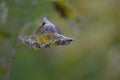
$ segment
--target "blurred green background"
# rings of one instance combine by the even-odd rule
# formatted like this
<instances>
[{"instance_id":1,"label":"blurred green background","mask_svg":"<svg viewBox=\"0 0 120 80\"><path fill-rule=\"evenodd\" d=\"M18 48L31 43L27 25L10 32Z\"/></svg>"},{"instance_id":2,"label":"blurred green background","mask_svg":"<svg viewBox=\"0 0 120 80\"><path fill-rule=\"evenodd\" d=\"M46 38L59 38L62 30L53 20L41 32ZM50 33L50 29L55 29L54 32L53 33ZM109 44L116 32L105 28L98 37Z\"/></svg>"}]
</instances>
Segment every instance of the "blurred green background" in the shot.
<instances>
[{"instance_id":1,"label":"blurred green background","mask_svg":"<svg viewBox=\"0 0 120 80\"><path fill-rule=\"evenodd\" d=\"M65 16L61 16L59 11L55 10L54 4L52 0L0 0L0 80L120 80L120 0L69 0L62 2L66 5L69 5L67 10L64 5L65 10L63 12L67 11ZM41 17L47 16L50 21L58 25L63 35L76 38L76 41L72 42L69 46L57 46L52 48L38 49L37 50L31 47L20 44L17 46L18 42L17 42L20 31L24 29L26 25L39 19L41 24ZM75 20L79 17L79 21ZM74 12L76 14L70 14ZM31 26L29 29L33 29ZM27 31L24 32L27 33Z\"/></svg>"}]
</instances>

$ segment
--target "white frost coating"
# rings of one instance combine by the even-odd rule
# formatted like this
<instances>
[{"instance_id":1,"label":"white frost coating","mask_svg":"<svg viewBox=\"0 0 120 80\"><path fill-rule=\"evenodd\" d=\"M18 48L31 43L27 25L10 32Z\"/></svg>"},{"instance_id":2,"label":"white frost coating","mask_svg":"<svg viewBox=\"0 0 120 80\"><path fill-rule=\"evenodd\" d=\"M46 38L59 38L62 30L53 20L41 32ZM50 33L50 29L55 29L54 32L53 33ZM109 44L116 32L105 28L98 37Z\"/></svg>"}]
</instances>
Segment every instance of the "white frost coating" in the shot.
<instances>
[{"instance_id":1,"label":"white frost coating","mask_svg":"<svg viewBox=\"0 0 120 80\"><path fill-rule=\"evenodd\" d=\"M21 40L23 44L29 43L27 44L32 45L35 43L36 43L36 41L31 39L32 38L24 39L24 38L22 34L18 37L19 39L20 40Z\"/></svg>"},{"instance_id":2,"label":"white frost coating","mask_svg":"<svg viewBox=\"0 0 120 80\"><path fill-rule=\"evenodd\" d=\"M18 40L23 40L24 39L21 33L18 38L20 39Z\"/></svg>"},{"instance_id":3,"label":"white frost coating","mask_svg":"<svg viewBox=\"0 0 120 80\"><path fill-rule=\"evenodd\" d=\"M50 30L51 27L55 27L54 24L52 24L46 17L43 18L43 22L45 22L45 26L44 24L45 28L49 28Z\"/></svg>"},{"instance_id":4,"label":"white frost coating","mask_svg":"<svg viewBox=\"0 0 120 80\"><path fill-rule=\"evenodd\" d=\"M54 34L58 34L58 33L54 24L53 24L45 17L43 17L43 22L45 23L44 27L46 28L44 29L52 30L50 31L54 32Z\"/></svg>"}]
</instances>

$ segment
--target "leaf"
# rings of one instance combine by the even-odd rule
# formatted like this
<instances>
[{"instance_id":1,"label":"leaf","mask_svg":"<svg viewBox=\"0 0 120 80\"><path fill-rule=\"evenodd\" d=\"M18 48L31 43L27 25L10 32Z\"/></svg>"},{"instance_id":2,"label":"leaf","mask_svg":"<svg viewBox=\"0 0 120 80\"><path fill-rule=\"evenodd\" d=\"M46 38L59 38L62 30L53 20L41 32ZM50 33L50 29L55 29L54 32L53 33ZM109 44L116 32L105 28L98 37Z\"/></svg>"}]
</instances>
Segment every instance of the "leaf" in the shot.
<instances>
[{"instance_id":1,"label":"leaf","mask_svg":"<svg viewBox=\"0 0 120 80\"><path fill-rule=\"evenodd\" d=\"M49 21L44 17L42 25L36 30L35 31L32 35L28 36L24 36L21 34L20 33L19 40L20 40L24 43L22 44L33 46L31 47L38 48L42 48L51 47L59 45L69 45L71 41L73 41L76 39L72 38L71 38L64 36L57 32L56 26Z\"/></svg>"}]
</instances>

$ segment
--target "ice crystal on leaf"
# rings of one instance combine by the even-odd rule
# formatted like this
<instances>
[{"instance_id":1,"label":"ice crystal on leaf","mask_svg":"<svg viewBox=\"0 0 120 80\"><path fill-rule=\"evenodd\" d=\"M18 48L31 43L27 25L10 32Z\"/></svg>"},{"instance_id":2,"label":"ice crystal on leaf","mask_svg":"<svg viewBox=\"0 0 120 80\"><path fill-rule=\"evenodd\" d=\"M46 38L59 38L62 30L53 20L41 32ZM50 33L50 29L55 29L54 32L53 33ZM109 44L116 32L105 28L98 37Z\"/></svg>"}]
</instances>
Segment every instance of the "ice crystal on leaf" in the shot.
<instances>
[{"instance_id":1,"label":"ice crystal on leaf","mask_svg":"<svg viewBox=\"0 0 120 80\"><path fill-rule=\"evenodd\" d=\"M44 48L56 46L61 45L69 45L70 43L71 42L75 40L74 38L70 38L62 35L59 33L58 32L55 25L51 23L48 19L44 17L43 20L43 22L41 26L36 30L35 30L33 34L28 36L25 36L21 34L19 36L19 40L21 40L23 44L31 46L35 48Z\"/></svg>"}]
</instances>

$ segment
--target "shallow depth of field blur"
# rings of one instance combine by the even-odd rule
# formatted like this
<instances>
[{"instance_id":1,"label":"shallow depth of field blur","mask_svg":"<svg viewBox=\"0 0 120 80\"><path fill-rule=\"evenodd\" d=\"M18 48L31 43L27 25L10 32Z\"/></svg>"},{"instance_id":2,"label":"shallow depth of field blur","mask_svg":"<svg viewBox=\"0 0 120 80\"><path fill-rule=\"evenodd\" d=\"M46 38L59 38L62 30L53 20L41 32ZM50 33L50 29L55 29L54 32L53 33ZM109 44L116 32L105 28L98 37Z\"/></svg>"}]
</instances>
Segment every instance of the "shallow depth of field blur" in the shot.
<instances>
[{"instance_id":1,"label":"shallow depth of field blur","mask_svg":"<svg viewBox=\"0 0 120 80\"><path fill-rule=\"evenodd\" d=\"M55 8L52 0L0 0L0 80L120 80L120 0L66 0L68 1L63 0L66 5L68 4L71 9L71 11L68 10L68 15L73 12L76 13L69 16L66 15L61 17L60 13ZM66 36L76 38L76 41L71 42L69 46L57 46L50 48L39 49L35 49L29 46L26 46L21 43L17 42L20 31L24 31L24 33L27 33L26 26L28 24L32 24L35 20L39 20L41 24L41 20L45 15L52 22L58 25L61 33ZM32 31L33 27L28 27L27 28ZM78 18L78 21L74 20Z\"/></svg>"}]
</instances>

